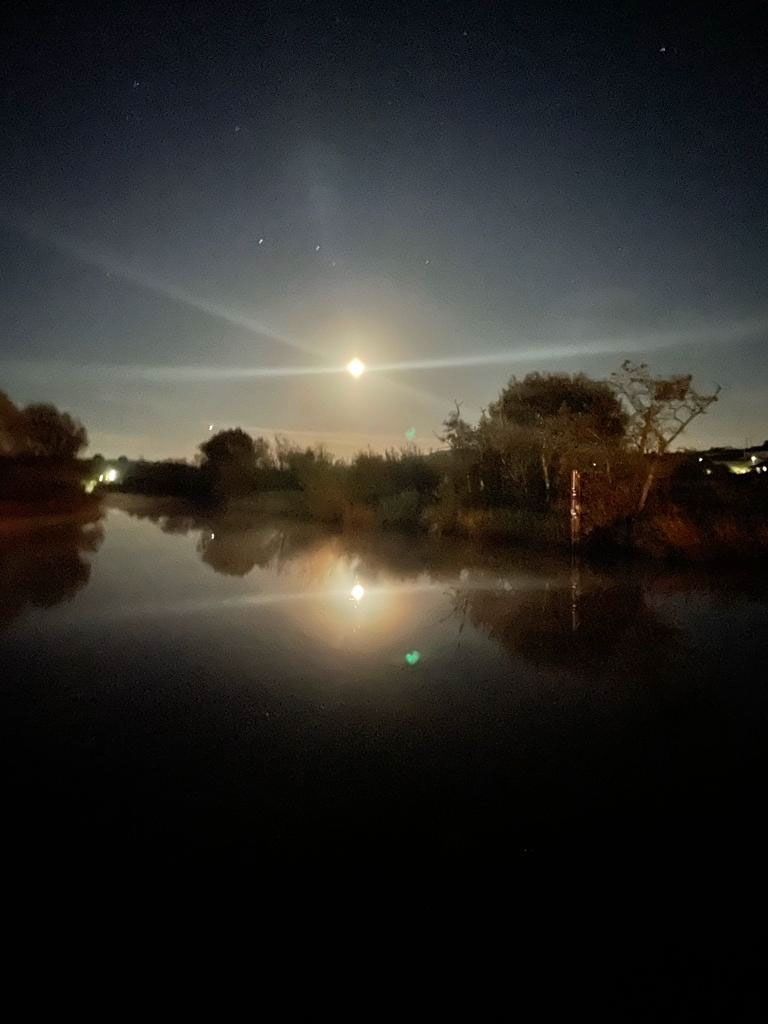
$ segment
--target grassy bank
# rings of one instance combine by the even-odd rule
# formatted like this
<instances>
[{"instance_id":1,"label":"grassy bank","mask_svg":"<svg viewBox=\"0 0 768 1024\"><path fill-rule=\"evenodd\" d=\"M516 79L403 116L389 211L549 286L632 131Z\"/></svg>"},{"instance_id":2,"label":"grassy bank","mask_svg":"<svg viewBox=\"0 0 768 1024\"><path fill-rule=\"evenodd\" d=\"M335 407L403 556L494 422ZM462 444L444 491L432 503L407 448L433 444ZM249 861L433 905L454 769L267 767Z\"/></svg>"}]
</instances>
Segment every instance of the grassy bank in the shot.
<instances>
[{"instance_id":1,"label":"grassy bank","mask_svg":"<svg viewBox=\"0 0 768 1024\"><path fill-rule=\"evenodd\" d=\"M467 508L446 509L444 505L430 505L418 510L410 499L401 503L393 516L391 502L379 508L347 503L329 515L328 505L316 510L301 492L269 492L224 502L202 502L174 497L153 497L114 492L108 494L108 504L127 513L157 519L196 517L244 522L275 517L322 525L338 531L426 535L442 545L463 542L513 545L548 551L570 551L570 524L567 508L535 514L526 510ZM753 513L739 518L700 510L696 517L678 506L655 506L643 517L588 534L580 548L584 554L597 556L623 554L651 559L690 562L740 561L768 557L768 517Z\"/></svg>"}]
</instances>

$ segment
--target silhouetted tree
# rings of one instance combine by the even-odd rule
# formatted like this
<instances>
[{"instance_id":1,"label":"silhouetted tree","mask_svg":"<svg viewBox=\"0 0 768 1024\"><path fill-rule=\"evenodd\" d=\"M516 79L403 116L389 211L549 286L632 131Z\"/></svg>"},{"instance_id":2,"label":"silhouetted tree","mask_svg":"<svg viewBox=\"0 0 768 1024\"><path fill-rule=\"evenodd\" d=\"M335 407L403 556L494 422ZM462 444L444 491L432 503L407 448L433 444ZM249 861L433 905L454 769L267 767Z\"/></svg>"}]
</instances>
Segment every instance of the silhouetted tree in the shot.
<instances>
[{"instance_id":1,"label":"silhouetted tree","mask_svg":"<svg viewBox=\"0 0 768 1024\"><path fill-rule=\"evenodd\" d=\"M721 389L718 385L711 395L700 394L693 387L691 375L678 375L665 378L652 376L646 363L635 364L627 359L618 372L611 374L611 387L629 411L627 435L631 444L641 453L659 456L667 453L673 443L696 417L706 412L710 405L716 401ZM657 460L651 458L639 502L638 512L644 508L657 472Z\"/></svg>"},{"instance_id":2,"label":"silhouetted tree","mask_svg":"<svg viewBox=\"0 0 768 1024\"><path fill-rule=\"evenodd\" d=\"M15 404L9 399L5 393L0 391L0 455L12 455L17 453L20 447L21 433L20 427L21 423L21 413Z\"/></svg>"},{"instance_id":3,"label":"silhouetted tree","mask_svg":"<svg viewBox=\"0 0 768 1024\"><path fill-rule=\"evenodd\" d=\"M25 407L22 412L19 428L22 434L23 449L33 455L49 458L70 459L75 457L88 443L87 433L83 425L66 412L61 412L53 404L32 404Z\"/></svg>"},{"instance_id":4,"label":"silhouetted tree","mask_svg":"<svg viewBox=\"0 0 768 1024\"><path fill-rule=\"evenodd\" d=\"M201 467L208 478L213 492L219 497L233 496L245 493L254 487L257 464L257 447L253 438L240 428L219 431L199 446L201 454Z\"/></svg>"},{"instance_id":5,"label":"silhouetted tree","mask_svg":"<svg viewBox=\"0 0 768 1024\"><path fill-rule=\"evenodd\" d=\"M62 412L51 404L32 404L21 410L4 394L0 391L0 454L15 456L30 455L55 459L73 459L87 444L87 433L82 424L66 412Z\"/></svg>"},{"instance_id":6,"label":"silhouetted tree","mask_svg":"<svg viewBox=\"0 0 768 1024\"><path fill-rule=\"evenodd\" d=\"M623 440L628 420L619 400L606 382L593 380L583 374L570 375L531 373L521 380L512 377L497 399L489 407L486 419L490 422L520 428L528 437L510 435L519 451L523 439L527 445L534 443L538 450L546 501L550 502L557 474L566 455L571 465L575 450L619 443Z\"/></svg>"},{"instance_id":7,"label":"silhouetted tree","mask_svg":"<svg viewBox=\"0 0 768 1024\"><path fill-rule=\"evenodd\" d=\"M678 375L665 378L652 376L646 364L634 364L628 360L623 363L620 371L611 374L611 385L616 393L625 403L629 411L627 435L630 442L642 453L664 454L695 418L705 412L717 399L721 389L718 385L712 395L700 394L693 388L692 375Z\"/></svg>"},{"instance_id":8,"label":"silhouetted tree","mask_svg":"<svg viewBox=\"0 0 768 1024\"><path fill-rule=\"evenodd\" d=\"M521 427L540 428L542 424L565 416L581 426L582 433L596 441L623 438L626 429L627 417L608 382L593 380L582 373L576 375L530 373L522 381L513 376L489 409L489 416Z\"/></svg>"}]
</instances>

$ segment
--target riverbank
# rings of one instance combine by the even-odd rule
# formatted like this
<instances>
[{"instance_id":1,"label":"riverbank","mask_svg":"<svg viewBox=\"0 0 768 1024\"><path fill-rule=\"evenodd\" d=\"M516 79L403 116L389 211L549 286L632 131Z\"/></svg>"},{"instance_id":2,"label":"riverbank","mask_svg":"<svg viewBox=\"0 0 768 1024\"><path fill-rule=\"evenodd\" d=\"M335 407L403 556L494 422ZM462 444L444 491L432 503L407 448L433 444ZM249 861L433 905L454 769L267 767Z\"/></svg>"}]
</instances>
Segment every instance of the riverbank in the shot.
<instances>
[{"instance_id":1,"label":"riverbank","mask_svg":"<svg viewBox=\"0 0 768 1024\"><path fill-rule=\"evenodd\" d=\"M35 530L61 526L86 524L97 520L103 515L102 502L98 497L83 495L79 497L30 502L0 500L0 536L17 534Z\"/></svg>"},{"instance_id":2,"label":"riverbank","mask_svg":"<svg viewBox=\"0 0 768 1024\"><path fill-rule=\"evenodd\" d=\"M562 512L538 515L513 509L458 509L450 519L445 516L422 519L415 528L405 529L382 524L371 509L349 506L344 517L329 519L313 514L302 492L268 492L224 503L198 502L172 497L151 497L111 491L104 496L108 505L133 515L157 520L167 518L238 524L275 517L334 530L338 532L408 534L430 538L436 544L472 543L494 547L513 546L517 548L570 553L569 521ZM688 563L748 562L768 558L768 518L754 513L740 517L726 517L700 512L698 517L677 506L656 509L634 522L589 534L579 549L585 556L597 559L621 557Z\"/></svg>"}]
</instances>

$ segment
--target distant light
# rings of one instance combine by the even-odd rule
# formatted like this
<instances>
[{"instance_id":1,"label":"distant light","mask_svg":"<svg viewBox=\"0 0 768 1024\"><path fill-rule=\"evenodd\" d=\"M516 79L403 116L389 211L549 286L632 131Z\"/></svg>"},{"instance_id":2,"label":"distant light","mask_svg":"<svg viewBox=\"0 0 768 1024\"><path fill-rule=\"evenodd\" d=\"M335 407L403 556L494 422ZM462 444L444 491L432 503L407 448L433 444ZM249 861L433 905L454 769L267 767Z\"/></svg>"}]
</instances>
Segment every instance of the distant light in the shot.
<instances>
[{"instance_id":1,"label":"distant light","mask_svg":"<svg viewBox=\"0 0 768 1024\"><path fill-rule=\"evenodd\" d=\"M365 372L365 365L359 358L355 357L346 365L346 369L351 376L358 378Z\"/></svg>"},{"instance_id":2,"label":"distant light","mask_svg":"<svg viewBox=\"0 0 768 1024\"><path fill-rule=\"evenodd\" d=\"M109 483L113 483L117 480L118 476L117 469L111 468L105 473L105 480Z\"/></svg>"},{"instance_id":3,"label":"distant light","mask_svg":"<svg viewBox=\"0 0 768 1024\"><path fill-rule=\"evenodd\" d=\"M361 584L357 583L352 587L350 591L351 597L355 602L359 602L363 598L365 594L365 589Z\"/></svg>"},{"instance_id":4,"label":"distant light","mask_svg":"<svg viewBox=\"0 0 768 1024\"><path fill-rule=\"evenodd\" d=\"M213 540L215 539L215 532L211 532L210 539Z\"/></svg>"},{"instance_id":5,"label":"distant light","mask_svg":"<svg viewBox=\"0 0 768 1024\"><path fill-rule=\"evenodd\" d=\"M320 251L321 247L318 243L315 247L315 251L318 252Z\"/></svg>"},{"instance_id":6,"label":"distant light","mask_svg":"<svg viewBox=\"0 0 768 1024\"><path fill-rule=\"evenodd\" d=\"M100 474L98 478L98 482L104 482L104 473Z\"/></svg>"},{"instance_id":7,"label":"distant light","mask_svg":"<svg viewBox=\"0 0 768 1024\"><path fill-rule=\"evenodd\" d=\"M753 464L757 462L758 461L756 456L752 455L751 457L751 461Z\"/></svg>"},{"instance_id":8,"label":"distant light","mask_svg":"<svg viewBox=\"0 0 768 1024\"><path fill-rule=\"evenodd\" d=\"M208 429L209 432L213 430L213 424L209 424Z\"/></svg>"},{"instance_id":9,"label":"distant light","mask_svg":"<svg viewBox=\"0 0 768 1024\"><path fill-rule=\"evenodd\" d=\"M262 237L261 236L258 240L258 245L262 245L264 242L264 238Z\"/></svg>"},{"instance_id":10,"label":"distant light","mask_svg":"<svg viewBox=\"0 0 768 1024\"><path fill-rule=\"evenodd\" d=\"M412 442L415 440L417 432L415 427L409 427L405 432L405 436L408 441Z\"/></svg>"},{"instance_id":11,"label":"distant light","mask_svg":"<svg viewBox=\"0 0 768 1024\"><path fill-rule=\"evenodd\" d=\"M418 650L413 650L406 653L405 658L406 662L411 666L415 665L420 661L421 655Z\"/></svg>"},{"instance_id":12,"label":"distant light","mask_svg":"<svg viewBox=\"0 0 768 1024\"><path fill-rule=\"evenodd\" d=\"M699 463L703 462L703 457L699 457L698 460Z\"/></svg>"}]
</instances>

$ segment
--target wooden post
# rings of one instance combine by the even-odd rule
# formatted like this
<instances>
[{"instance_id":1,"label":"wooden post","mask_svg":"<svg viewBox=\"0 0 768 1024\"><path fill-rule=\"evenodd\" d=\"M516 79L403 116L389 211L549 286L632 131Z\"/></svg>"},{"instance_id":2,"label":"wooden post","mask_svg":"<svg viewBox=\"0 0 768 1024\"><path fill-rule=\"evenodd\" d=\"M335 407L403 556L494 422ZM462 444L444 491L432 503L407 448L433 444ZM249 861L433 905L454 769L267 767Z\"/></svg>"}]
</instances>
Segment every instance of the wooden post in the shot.
<instances>
[{"instance_id":1,"label":"wooden post","mask_svg":"<svg viewBox=\"0 0 768 1024\"><path fill-rule=\"evenodd\" d=\"M573 469L571 473L571 501L570 506L571 528L571 544L573 550L578 546L581 536L581 513L580 490L580 474L577 469Z\"/></svg>"},{"instance_id":2,"label":"wooden post","mask_svg":"<svg viewBox=\"0 0 768 1024\"><path fill-rule=\"evenodd\" d=\"M580 570L577 552L581 536L581 489L580 472L574 468L571 473L571 498L570 507L571 529L571 626L574 633L579 629Z\"/></svg>"}]
</instances>

